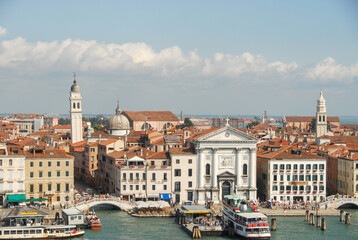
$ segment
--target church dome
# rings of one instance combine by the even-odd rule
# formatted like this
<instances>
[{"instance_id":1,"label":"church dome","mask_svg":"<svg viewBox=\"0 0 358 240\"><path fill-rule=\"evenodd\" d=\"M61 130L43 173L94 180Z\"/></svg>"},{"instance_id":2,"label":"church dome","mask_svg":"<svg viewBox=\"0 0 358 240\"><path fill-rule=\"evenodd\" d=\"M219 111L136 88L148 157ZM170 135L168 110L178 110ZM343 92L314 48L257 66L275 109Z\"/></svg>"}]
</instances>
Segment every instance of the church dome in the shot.
<instances>
[{"instance_id":1,"label":"church dome","mask_svg":"<svg viewBox=\"0 0 358 240\"><path fill-rule=\"evenodd\" d=\"M116 109L116 114L112 116L109 120L109 129L114 130L130 130L130 124L128 118L122 114L121 115L121 111L119 107L119 102Z\"/></svg>"},{"instance_id":2,"label":"church dome","mask_svg":"<svg viewBox=\"0 0 358 240\"><path fill-rule=\"evenodd\" d=\"M79 85L78 85L76 80L74 80L73 85L71 87L71 92L80 92L80 88Z\"/></svg>"}]
</instances>

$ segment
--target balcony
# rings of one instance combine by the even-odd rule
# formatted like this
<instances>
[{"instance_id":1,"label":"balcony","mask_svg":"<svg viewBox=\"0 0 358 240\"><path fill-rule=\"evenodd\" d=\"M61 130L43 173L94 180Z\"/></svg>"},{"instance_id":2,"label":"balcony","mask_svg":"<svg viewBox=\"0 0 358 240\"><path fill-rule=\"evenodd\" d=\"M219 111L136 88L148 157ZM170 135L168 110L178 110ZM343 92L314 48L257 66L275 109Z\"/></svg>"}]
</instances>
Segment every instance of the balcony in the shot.
<instances>
[{"instance_id":1,"label":"balcony","mask_svg":"<svg viewBox=\"0 0 358 240\"><path fill-rule=\"evenodd\" d=\"M290 191L286 191L287 194L290 194L292 192Z\"/></svg>"},{"instance_id":2,"label":"balcony","mask_svg":"<svg viewBox=\"0 0 358 240\"><path fill-rule=\"evenodd\" d=\"M285 183L282 181L279 183L282 185Z\"/></svg>"},{"instance_id":3,"label":"balcony","mask_svg":"<svg viewBox=\"0 0 358 240\"><path fill-rule=\"evenodd\" d=\"M300 190L300 194L303 194L305 192L302 190Z\"/></svg>"},{"instance_id":4,"label":"balcony","mask_svg":"<svg viewBox=\"0 0 358 240\"><path fill-rule=\"evenodd\" d=\"M315 190L314 189L313 194L316 194L318 192Z\"/></svg>"},{"instance_id":5,"label":"balcony","mask_svg":"<svg viewBox=\"0 0 358 240\"><path fill-rule=\"evenodd\" d=\"M310 173L311 170L307 169L309 170L306 170L307 173Z\"/></svg>"},{"instance_id":6,"label":"balcony","mask_svg":"<svg viewBox=\"0 0 358 240\"><path fill-rule=\"evenodd\" d=\"M311 192L311 190L307 190L307 194L310 194Z\"/></svg>"},{"instance_id":7,"label":"balcony","mask_svg":"<svg viewBox=\"0 0 358 240\"><path fill-rule=\"evenodd\" d=\"M320 172L324 172L324 169L320 169Z\"/></svg>"},{"instance_id":8,"label":"balcony","mask_svg":"<svg viewBox=\"0 0 358 240\"><path fill-rule=\"evenodd\" d=\"M317 169L313 169L313 172L316 173L317 171Z\"/></svg>"},{"instance_id":9,"label":"balcony","mask_svg":"<svg viewBox=\"0 0 358 240\"><path fill-rule=\"evenodd\" d=\"M325 183L322 181L318 183L321 185L323 185Z\"/></svg>"},{"instance_id":10,"label":"balcony","mask_svg":"<svg viewBox=\"0 0 358 240\"><path fill-rule=\"evenodd\" d=\"M277 173L277 170L275 169L274 168L273 173Z\"/></svg>"},{"instance_id":11,"label":"balcony","mask_svg":"<svg viewBox=\"0 0 358 240\"><path fill-rule=\"evenodd\" d=\"M156 165L150 165L150 168L156 168Z\"/></svg>"},{"instance_id":12,"label":"balcony","mask_svg":"<svg viewBox=\"0 0 358 240\"><path fill-rule=\"evenodd\" d=\"M299 170L294 170L294 173L297 173L298 171Z\"/></svg>"},{"instance_id":13,"label":"balcony","mask_svg":"<svg viewBox=\"0 0 358 240\"><path fill-rule=\"evenodd\" d=\"M291 172L291 169L287 169L286 172L289 173Z\"/></svg>"},{"instance_id":14,"label":"balcony","mask_svg":"<svg viewBox=\"0 0 358 240\"><path fill-rule=\"evenodd\" d=\"M313 184L317 184L317 181L313 181Z\"/></svg>"},{"instance_id":15,"label":"balcony","mask_svg":"<svg viewBox=\"0 0 358 240\"><path fill-rule=\"evenodd\" d=\"M280 194L283 194L285 192L282 190L281 189Z\"/></svg>"},{"instance_id":16,"label":"balcony","mask_svg":"<svg viewBox=\"0 0 358 240\"><path fill-rule=\"evenodd\" d=\"M300 173L304 173L304 170L300 170Z\"/></svg>"},{"instance_id":17,"label":"balcony","mask_svg":"<svg viewBox=\"0 0 358 240\"><path fill-rule=\"evenodd\" d=\"M273 181L273 184L277 184L278 182L277 181Z\"/></svg>"},{"instance_id":18,"label":"balcony","mask_svg":"<svg viewBox=\"0 0 358 240\"><path fill-rule=\"evenodd\" d=\"M297 191L292 192L295 194L297 194Z\"/></svg>"},{"instance_id":19,"label":"balcony","mask_svg":"<svg viewBox=\"0 0 358 240\"><path fill-rule=\"evenodd\" d=\"M280 173L284 173L284 170L282 169L281 168Z\"/></svg>"}]
</instances>

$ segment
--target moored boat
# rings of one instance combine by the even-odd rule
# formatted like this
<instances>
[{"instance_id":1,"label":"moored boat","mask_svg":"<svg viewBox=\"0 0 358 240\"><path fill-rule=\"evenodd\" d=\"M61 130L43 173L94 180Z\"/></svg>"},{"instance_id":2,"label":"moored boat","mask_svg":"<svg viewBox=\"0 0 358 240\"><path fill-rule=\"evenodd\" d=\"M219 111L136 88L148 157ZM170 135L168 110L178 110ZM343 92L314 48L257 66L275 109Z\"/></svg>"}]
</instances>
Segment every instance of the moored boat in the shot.
<instances>
[{"instance_id":1,"label":"moored boat","mask_svg":"<svg viewBox=\"0 0 358 240\"><path fill-rule=\"evenodd\" d=\"M19 239L17 240L24 239L55 239L74 238L83 236L85 232L77 227L72 225L49 225L47 226L43 225L38 226L18 226L0 227L0 239Z\"/></svg>"},{"instance_id":2,"label":"moored boat","mask_svg":"<svg viewBox=\"0 0 358 240\"><path fill-rule=\"evenodd\" d=\"M267 219L267 216L261 213L252 211L251 207L246 204L243 196L229 195L224 196L223 205L223 215L224 221L228 223L229 228L233 229L236 234L242 237L247 238L266 239L270 239L271 236Z\"/></svg>"},{"instance_id":3,"label":"moored boat","mask_svg":"<svg viewBox=\"0 0 358 240\"><path fill-rule=\"evenodd\" d=\"M93 210L89 212L88 212L86 216L88 227L92 230L99 230L101 229L101 225L100 218L96 215L94 211Z\"/></svg>"}]
</instances>

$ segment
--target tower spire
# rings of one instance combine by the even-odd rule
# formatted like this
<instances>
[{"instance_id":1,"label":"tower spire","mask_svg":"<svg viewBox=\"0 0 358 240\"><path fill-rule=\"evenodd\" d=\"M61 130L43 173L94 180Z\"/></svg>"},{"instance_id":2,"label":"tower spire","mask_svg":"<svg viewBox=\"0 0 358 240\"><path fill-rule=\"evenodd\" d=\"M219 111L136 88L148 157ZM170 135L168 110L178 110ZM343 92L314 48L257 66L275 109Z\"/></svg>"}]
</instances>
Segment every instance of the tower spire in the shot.
<instances>
[{"instance_id":1,"label":"tower spire","mask_svg":"<svg viewBox=\"0 0 358 240\"><path fill-rule=\"evenodd\" d=\"M120 114L121 110L119 106L119 99L118 97L117 102L116 114Z\"/></svg>"},{"instance_id":2,"label":"tower spire","mask_svg":"<svg viewBox=\"0 0 358 240\"><path fill-rule=\"evenodd\" d=\"M76 74L77 73L73 72L74 82L75 85L77 83L76 78Z\"/></svg>"}]
</instances>

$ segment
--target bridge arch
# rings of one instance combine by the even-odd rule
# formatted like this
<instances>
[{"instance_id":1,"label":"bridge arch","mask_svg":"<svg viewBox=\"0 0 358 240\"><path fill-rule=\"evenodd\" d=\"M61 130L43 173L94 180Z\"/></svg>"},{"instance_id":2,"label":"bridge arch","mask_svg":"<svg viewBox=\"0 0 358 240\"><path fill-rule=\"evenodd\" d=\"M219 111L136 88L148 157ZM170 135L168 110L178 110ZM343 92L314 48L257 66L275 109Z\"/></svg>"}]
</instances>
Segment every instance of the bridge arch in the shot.
<instances>
[{"instance_id":1,"label":"bridge arch","mask_svg":"<svg viewBox=\"0 0 358 240\"><path fill-rule=\"evenodd\" d=\"M358 203L356 202L344 202L338 206L337 209L350 208L358 209Z\"/></svg>"},{"instance_id":2,"label":"bridge arch","mask_svg":"<svg viewBox=\"0 0 358 240\"><path fill-rule=\"evenodd\" d=\"M133 206L131 203L124 201L123 201L118 198L96 198L94 199L93 199L81 202L78 203L73 205L75 207L79 209L80 210L85 211L91 208L101 205L110 205L115 207L121 210L129 210L133 208Z\"/></svg>"}]
</instances>

